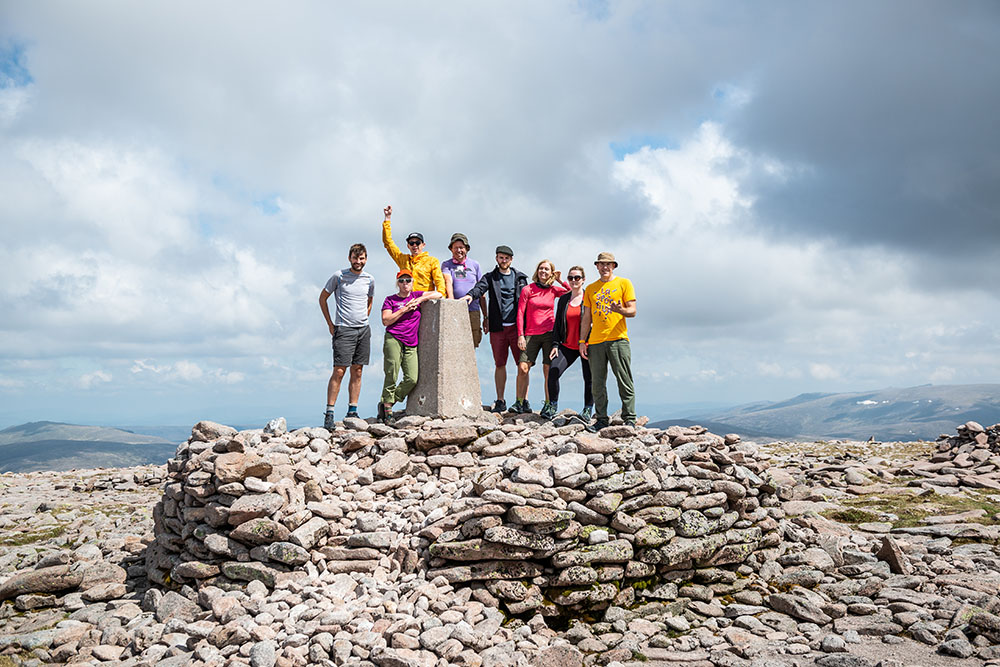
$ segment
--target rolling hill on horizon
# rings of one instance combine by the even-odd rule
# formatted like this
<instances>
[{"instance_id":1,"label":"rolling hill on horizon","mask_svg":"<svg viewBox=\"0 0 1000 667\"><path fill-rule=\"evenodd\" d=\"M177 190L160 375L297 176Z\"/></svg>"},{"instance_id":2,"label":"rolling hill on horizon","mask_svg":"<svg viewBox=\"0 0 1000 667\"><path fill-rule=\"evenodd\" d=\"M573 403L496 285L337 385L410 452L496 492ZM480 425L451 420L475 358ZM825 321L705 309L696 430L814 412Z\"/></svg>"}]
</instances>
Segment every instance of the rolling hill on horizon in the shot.
<instances>
[{"instance_id":1,"label":"rolling hill on horizon","mask_svg":"<svg viewBox=\"0 0 1000 667\"><path fill-rule=\"evenodd\" d=\"M0 472L23 472L43 470L68 470L76 468L123 467L165 462L176 451L176 444L162 438L110 427L68 424L58 422L40 421L21 424L0 430Z\"/></svg>"},{"instance_id":2,"label":"rolling hill on horizon","mask_svg":"<svg viewBox=\"0 0 1000 667\"><path fill-rule=\"evenodd\" d=\"M785 439L852 439L865 440L870 437L884 441L933 440L941 434L953 434L956 426L972 420L987 426L1000 422L1000 384L977 384L973 385L923 385L914 387L843 393L806 393L778 402L757 402L674 420L659 421L655 424L698 423L717 433L732 432L755 438L767 437Z\"/></svg>"}]
</instances>

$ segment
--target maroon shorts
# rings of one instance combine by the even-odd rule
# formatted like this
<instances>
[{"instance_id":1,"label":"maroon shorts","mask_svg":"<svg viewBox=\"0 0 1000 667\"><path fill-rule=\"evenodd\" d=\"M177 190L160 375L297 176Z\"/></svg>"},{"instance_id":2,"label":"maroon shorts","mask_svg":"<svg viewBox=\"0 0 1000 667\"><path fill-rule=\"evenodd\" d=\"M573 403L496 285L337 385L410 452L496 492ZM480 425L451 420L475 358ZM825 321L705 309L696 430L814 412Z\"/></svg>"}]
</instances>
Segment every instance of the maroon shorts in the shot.
<instances>
[{"instance_id":1,"label":"maroon shorts","mask_svg":"<svg viewBox=\"0 0 1000 667\"><path fill-rule=\"evenodd\" d=\"M517 345L517 329L516 325L505 326L501 332L490 332L489 336L494 359L496 367L504 367L507 362L507 354L508 348L516 363L521 351L520 351Z\"/></svg>"}]
</instances>

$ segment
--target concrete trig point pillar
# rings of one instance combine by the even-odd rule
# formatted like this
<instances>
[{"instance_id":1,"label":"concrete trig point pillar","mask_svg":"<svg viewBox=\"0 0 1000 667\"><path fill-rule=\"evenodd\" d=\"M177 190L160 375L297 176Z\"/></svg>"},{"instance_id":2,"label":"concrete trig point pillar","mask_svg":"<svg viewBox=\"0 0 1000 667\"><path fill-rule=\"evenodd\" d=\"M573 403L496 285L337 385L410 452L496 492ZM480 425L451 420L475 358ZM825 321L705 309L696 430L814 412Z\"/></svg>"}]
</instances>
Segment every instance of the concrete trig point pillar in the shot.
<instances>
[{"instance_id":1,"label":"concrete trig point pillar","mask_svg":"<svg viewBox=\"0 0 1000 667\"><path fill-rule=\"evenodd\" d=\"M476 416L482 412L481 393L467 305L463 300L440 299L426 302L421 305L418 354L418 382L407 398L406 414L443 417Z\"/></svg>"}]
</instances>

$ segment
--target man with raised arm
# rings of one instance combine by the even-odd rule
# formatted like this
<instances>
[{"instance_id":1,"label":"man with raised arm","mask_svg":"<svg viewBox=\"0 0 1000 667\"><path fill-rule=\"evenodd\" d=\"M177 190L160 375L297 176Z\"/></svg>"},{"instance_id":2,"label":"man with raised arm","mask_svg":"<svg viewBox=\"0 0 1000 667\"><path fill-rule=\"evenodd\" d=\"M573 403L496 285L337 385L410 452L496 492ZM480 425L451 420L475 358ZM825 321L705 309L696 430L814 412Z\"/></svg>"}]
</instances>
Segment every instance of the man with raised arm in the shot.
<instances>
[{"instance_id":1,"label":"man with raised arm","mask_svg":"<svg viewBox=\"0 0 1000 667\"><path fill-rule=\"evenodd\" d=\"M426 245L423 235L418 232L411 232L406 239L409 254L403 252L393 241L391 231L391 220L392 206L386 206L384 210L384 218L382 234L383 245L400 270L411 271L414 291L436 291L444 295L446 291L446 285L442 274L440 261L425 251Z\"/></svg>"},{"instance_id":2,"label":"man with raised arm","mask_svg":"<svg viewBox=\"0 0 1000 667\"><path fill-rule=\"evenodd\" d=\"M350 365L349 396L349 405L346 417L358 417L357 407L360 392L363 367L369 363L370 351L370 336L369 317L375 290L375 282L373 276L363 270L367 260L367 251L363 244L358 243L351 246L349 250L350 267L335 273L327 282L319 297L319 304L332 337L333 357L333 372L328 383L327 396L327 407L324 420L324 427L332 430L335 424L334 407L343 377ZM328 301L332 294L336 307L335 319L330 317Z\"/></svg>"},{"instance_id":3,"label":"man with raised arm","mask_svg":"<svg viewBox=\"0 0 1000 667\"><path fill-rule=\"evenodd\" d=\"M627 279L615 276L614 271L618 264L611 252L601 252L594 263L601 277L585 289L580 329L579 349L581 356L590 363L595 411L595 422L587 427L588 431L595 432L609 425L608 413L607 370L609 363L616 378L622 403L621 416L626 425L635 426L636 419L634 386L630 363L630 345L628 337L626 318L634 317L637 313L635 292L632 283Z\"/></svg>"}]
</instances>

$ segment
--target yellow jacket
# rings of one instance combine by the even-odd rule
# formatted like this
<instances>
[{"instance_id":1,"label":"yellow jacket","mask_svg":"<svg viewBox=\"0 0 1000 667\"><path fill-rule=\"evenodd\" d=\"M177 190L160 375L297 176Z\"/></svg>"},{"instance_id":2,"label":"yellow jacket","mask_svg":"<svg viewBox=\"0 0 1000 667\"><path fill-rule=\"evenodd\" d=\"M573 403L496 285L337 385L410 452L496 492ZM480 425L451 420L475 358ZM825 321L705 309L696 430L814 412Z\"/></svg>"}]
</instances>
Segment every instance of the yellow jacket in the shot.
<instances>
[{"instance_id":1,"label":"yellow jacket","mask_svg":"<svg viewBox=\"0 0 1000 667\"><path fill-rule=\"evenodd\" d=\"M415 256L401 250L392 240L390 220L384 220L383 225L382 238L384 246L400 270L404 269L411 270L413 277L413 291L439 291L442 295L446 293L445 281L442 273L440 261L425 251Z\"/></svg>"}]
</instances>

